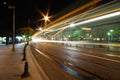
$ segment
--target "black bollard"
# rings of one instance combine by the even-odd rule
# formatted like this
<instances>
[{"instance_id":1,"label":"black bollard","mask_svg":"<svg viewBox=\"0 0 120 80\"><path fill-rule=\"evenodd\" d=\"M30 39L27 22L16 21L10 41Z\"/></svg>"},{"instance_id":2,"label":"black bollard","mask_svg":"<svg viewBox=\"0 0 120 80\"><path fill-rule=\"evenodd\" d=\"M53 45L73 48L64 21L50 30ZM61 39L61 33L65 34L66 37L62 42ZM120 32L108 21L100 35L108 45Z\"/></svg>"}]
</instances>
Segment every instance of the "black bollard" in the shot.
<instances>
[{"instance_id":1,"label":"black bollard","mask_svg":"<svg viewBox=\"0 0 120 80\"><path fill-rule=\"evenodd\" d=\"M28 68L29 70L28 66L28 62L25 62L24 69L24 71L22 75L21 74L21 78L28 77L29 75L29 73Z\"/></svg>"},{"instance_id":2,"label":"black bollard","mask_svg":"<svg viewBox=\"0 0 120 80\"><path fill-rule=\"evenodd\" d=\"M27 45L25 44L23 51L23 57L22 61L25 61L26 59L26 53L25 53Z\"/></svg>"}]
</instances>

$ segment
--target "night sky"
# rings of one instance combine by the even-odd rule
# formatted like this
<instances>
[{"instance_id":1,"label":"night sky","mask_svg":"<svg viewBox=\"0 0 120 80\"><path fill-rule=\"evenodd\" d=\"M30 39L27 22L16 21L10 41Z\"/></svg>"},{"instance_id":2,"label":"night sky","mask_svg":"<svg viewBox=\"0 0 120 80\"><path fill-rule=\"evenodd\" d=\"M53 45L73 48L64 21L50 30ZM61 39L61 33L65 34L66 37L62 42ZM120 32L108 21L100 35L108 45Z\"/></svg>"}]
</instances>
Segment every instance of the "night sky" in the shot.
<instances>
[{"instance_id":1,"label":"night sky","mask_svg":"<svg viewBox=\"0 0 120 80\"><path fill-rule=\"evenodd\" d=\"M77 2L78 1L79 1L81 5L81 2L84 3L92 0L83 0L85 1L81 0L0 0L0 35L10 31L12 31L12 10L8 9L8 6L13 5L17 8L15 9L16 15L16 29L20 28L21 27L27 27L28 25L28 16L30 19L30 27L34 29L38 26L39 26L43 25L43 21L40 21L40 20L42 17L43 16L39 13L42 12L45 14L49 9L49 15L52 16L51 20L53 20L57 18L59 16L57 16L59 13L60 12L69 6ZM111 0L105 0L106 2Z\"/></svg>"},{"instance_id":2,"label":"night sky","mask_svg":"<svg viewBox=\"0 0 120 80\"><path fill-rule=\"evenodd\" d=\"M16 15L16 29L20 27L24 27L28 26L28 16L30 19L30 23L31 21L30 25L33 29L34 28L38 25L42 25L39 23L44 23L42 22L41 22L38 20L42 18L42 14L41 16L40 12L46 13L49 8L49 15L53 15L51 16L55 15L54 16L64 8L71 4L73 2L75 2L75 0L63 0L65 1L61 0L0 0L0 33L3 33L7 31L11 31L12 29L12 10L8 9L8 6L13 5L17 8L15 9Z\"/></svg>"}]
</instances>

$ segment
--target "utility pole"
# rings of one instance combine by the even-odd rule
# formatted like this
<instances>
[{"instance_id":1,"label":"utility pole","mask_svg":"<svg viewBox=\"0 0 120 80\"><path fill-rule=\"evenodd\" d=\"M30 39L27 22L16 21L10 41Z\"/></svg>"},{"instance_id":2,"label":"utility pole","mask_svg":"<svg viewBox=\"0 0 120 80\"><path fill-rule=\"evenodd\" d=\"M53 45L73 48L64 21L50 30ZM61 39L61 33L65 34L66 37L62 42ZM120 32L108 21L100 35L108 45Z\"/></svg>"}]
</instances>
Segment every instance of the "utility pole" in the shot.
<instances>
[{"instance_id":1,"label":"utility pole","mask_svg":"<svg viewBox=\"0 0 120 80\"><path fill-rule=\"evenodd\" d=\"M13 10L13 39L12 43L13 43L12 51L15 51L15 6L8 6L9 9Z\"/></svg>"}]
</instances>

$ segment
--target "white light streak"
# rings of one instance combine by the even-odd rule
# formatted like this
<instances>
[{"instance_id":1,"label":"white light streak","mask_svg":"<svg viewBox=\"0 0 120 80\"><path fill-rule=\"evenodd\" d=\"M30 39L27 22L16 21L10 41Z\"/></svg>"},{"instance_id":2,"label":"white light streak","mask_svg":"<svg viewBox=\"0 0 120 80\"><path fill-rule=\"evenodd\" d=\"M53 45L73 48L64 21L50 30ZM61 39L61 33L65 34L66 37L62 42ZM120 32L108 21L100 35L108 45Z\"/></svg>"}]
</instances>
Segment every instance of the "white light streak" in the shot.
<instances>
[{"instance_id":1,"label":"white light streak","mask_svg":"<svg viewBox=\"0 0 120 80\"><path fill-rule=\"evenodd\" d=\"M120 16L120 11L118 12L116 12L105 15L94 18L84 21L77 23L71 24L67 26L60 28L58 28L52 31L52 32L60 30L65 28L74 27L80 25L87 24L88 23L97 21L102 20L113 17L118 16ZM49 30L49 29L48 28L48 30Z\"/></svg>"},{"instance_id":2,"label":"white light streak","mask_svg":"<svg viewBox=\"0 0 120 80\"><path fill-rule=\"evenodd\" d=\"M86 24L88 23L97 21L102 20L109 18L116 17L116 16L120 16L120 11L119 11L117 12L116 12L108 14L94 18L84 21L72 24L70 25L75 27L77 27L75 26ZM51 29L51 28L46 29L41 31L42 32L38 32L38 33L34 35L34 37L43 33L46 33L44 34L56 31L63 29L69 28L71 26L69 25L68 25L66 26L52 30Z\"/></svg>"},{"instance_id":3,"label":"white light streak","mask_svg":"<svg viewBox=\"0 0 120 80\"><path fill-rule=\"evenodd\" d=\"M120 11L118 12L117 12L105 15L98 17L88 20L82 22L76 23L76 25L80 25L92 22L105 19L113 17L118 16L120 15Z\"/></svg>"}]
</instances>

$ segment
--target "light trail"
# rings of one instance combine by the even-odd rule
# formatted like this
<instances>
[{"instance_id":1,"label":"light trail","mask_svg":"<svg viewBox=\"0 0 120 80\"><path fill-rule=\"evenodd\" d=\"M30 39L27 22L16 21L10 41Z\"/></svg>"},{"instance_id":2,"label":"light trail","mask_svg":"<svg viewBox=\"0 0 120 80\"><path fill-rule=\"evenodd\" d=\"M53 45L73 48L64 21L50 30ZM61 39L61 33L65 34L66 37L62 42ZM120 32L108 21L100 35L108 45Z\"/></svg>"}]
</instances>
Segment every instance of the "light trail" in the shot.
<instances>
[{"instance_id":1,"label":"light trail","mask_svg":"<svg viewBox=\"0 0 120 80\"><path fill-rule=\"evenodd\" d=\"M88 23L96 21L105 19L117 16L120 16L120 11L118 12L116 12L105 15L91 19L84 21L74 24L74 26L82 25ZM64 26L68 28L70 27L68 26ZM58 30L60 29L57 29L54 31ZM64 28L59 28L61 29L65 28L63 27Z\"/></svg>"},{"instance_id":2,"label":"light trail","mask_svg":"<svg viewBox=\"0 0 120 80\"><path fill-rule=\"evenodd\" d=\"M54 37L58 34L66 29L66 27L64 28L56 33L57 34L55 34L51 37Z\"/></svg>"},{"instance_id":3,"label":"light trail","mask_svg":"<svg viewBox=\"0 0 120 80\"><path fill-rule=\"evenodd\" d=\"M76 45L80 44L87 45L85 44L90 45L97 45L100 46L98 45L105 46L109 46L120 47L120 44L116 44L108 43L94 43L86 41L62 41L58 40L60 41L56 40L47 40L40 38L37 38L33 39L33 42L45 42L58 43L63 43L72 44L76 44Z\"/></svg>"},{"instance_id":4,"label":"light trail","mask_svg":"<svg viewBox=\"0 0 120 80\"><path fill-rule=\"evenodd\" d=\"M119 4L119 2L115 4L109 5L109 4L114 3L115 1L110 2L110 3L95 8L90 10L83 13L82 13L71 18L69 18L62 21L53 25L52 25L49 28L45 29L42 32L41 31L36 34L34 34L34 36L40 35L39 34L42 34L44 31L45 33L50 33L51 32L57 31L63 29L63 28L59 28L59 29L52 30L52 28L57 27L57 26L64 25L64 27L68 28L69 26L64 25L65 23L71 23L71 21L74 21L73 23L75 23L76 21L78 22L79 21L79 19L81 20L81 16L83 16L84 17L84 15L86 15L86 13L90 13L91 14L91 13L94 13L101 10L105 10L106 8L109 8L115 6ZM86 22L92 21L92 20L95 21L96 20L96 18L99 18L99 20L102 15L109 14L114 12L120 11L120 8L117 9L113 9L114 10L109 11L99 14L84 19L85 21L83 21L76 24L75 24L77 26L77 25L82 25L82 24L85 24ZM76 19L78 19L77 21ZM106 7L103 7L106 6ZM98 9L101 8L101 9ZM98 2L100 2L98 1ZM97 17L95 18L95 17ZM80 18L78 19L78 18ZM88 14L89 15L89 14ZM100 17L99 16L100 16Z\"/></svg>"},{"instance_id":5,"label":"light trail","mask_svg":"<svg viewBox=\"0 0 120 80\"><path fill-rule=\"evenodd\" d=\"M106 15L104 15L97 17L87 20L80 22L74 24L74 27L80 25L78 26L85 24L97 21L102 20L109 18L116 17L116 16L120 16L120 11L116 12L110 13ZM67 25L67 26L60 28L50 31L51 32L57 31L63 29L69 28L70 26L71 25ZM48 31L49 34L49 29L47 29L43 31ZM114 10L112 11L120 10L120 7L119 9ZM110 12L112 12L111 10ZM107 11L107 13L108 13L108 12Z\"/></svg>"}]
</instances>

